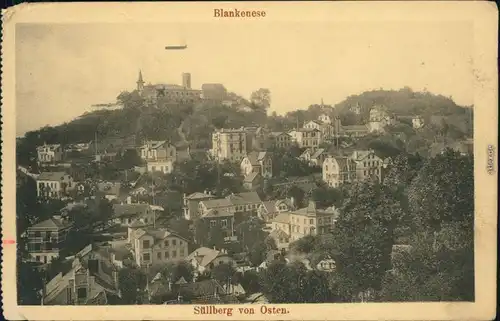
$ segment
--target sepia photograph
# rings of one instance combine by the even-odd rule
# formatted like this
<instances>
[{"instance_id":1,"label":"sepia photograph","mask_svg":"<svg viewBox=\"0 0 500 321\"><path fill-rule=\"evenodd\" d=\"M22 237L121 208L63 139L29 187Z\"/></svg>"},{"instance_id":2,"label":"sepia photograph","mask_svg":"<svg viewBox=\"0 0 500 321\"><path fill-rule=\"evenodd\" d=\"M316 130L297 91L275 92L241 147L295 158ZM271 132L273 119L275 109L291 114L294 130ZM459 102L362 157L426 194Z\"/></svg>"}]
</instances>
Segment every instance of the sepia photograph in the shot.
<instances>
[{"instance_id":1,"label":"sepia photograph","mask_svg":"<svg viewBox=\"0 0 500 321\"><path fill-rule=\"evenodd\" d=\"M118 310L107 310L108 317L131 318L140 315L147 318L208 319L345 319L385 317L376 304L422 304L411 311L425 310L425 304L454 303L473 319L495 311L497 94L496 47L498 9L486 4L436 7L428 19L424 3L413 20L410 9L401 3L371 4L296 3L292 5L245 3L164 4L103 7L102 15L91 19L92 6L21 6L2 22L9 27L1 59L10 54L1 72L9 75L1 84L9 103L2 99L3 134L2 195L10 210L2 209L3 263L3 305L14 313L24 307L44 319L105 319L92 308L120 306ZM392 9L396 17L358 16L362 8ZM458 318L456 310L435 306L441 318ZM334 308L356 308L361 314L331 314ZM87 310L57 312L60 307L92 306ZM372 305L379 315L362 315L361 310ZM478 30L490 31L481 43ZM119 15L121 8L130 14L130 20ZM39 15L22 12L39 8ZM477 20L489 21L480 29ZM6 292L6 281L14 288ZM6 295L14 306L6 306Z\"/></svg>"}]
</instances>

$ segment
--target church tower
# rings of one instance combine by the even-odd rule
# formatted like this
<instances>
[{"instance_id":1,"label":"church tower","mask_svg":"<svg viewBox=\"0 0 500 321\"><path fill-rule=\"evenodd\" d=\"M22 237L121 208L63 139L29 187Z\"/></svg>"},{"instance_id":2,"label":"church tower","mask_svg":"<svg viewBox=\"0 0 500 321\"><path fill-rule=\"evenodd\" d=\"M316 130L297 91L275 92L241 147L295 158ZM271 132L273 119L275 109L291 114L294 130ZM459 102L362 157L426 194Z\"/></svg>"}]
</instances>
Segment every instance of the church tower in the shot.
<instances>
[{"instance_id":1,"label":"church tower","mask_svg":"<svg viewBox=\"0 0 500 321\"><path fill-rule=\"evenodd\" d=\"M142 75L142 71L140 69L139 74L139 75L137 83L137 90L139 94L143 94L142 93L144 89L144 83Z\"/></svg>"}]
</instances>

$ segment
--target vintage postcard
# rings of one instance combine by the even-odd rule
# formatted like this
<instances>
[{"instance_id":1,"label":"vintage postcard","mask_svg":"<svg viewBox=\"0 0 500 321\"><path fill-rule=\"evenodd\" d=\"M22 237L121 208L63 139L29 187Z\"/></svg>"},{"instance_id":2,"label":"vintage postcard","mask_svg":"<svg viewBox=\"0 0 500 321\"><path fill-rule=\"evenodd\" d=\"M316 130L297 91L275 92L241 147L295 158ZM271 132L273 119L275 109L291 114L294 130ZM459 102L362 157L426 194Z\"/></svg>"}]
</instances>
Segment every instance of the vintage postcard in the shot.
<instances>
[{"instance_id":1,"label":"vintage postcard","mask_svg":"<svg viewBox=\"0 0 500 321\"><path fill-rule=\"evenodd\" d=\"M351 2L55 3L18 5L2 12L2 303L5 319L14 320L489 320L496 315L498 78L497 57L498 9L488 2Z\"/></svg>"}]
</instances>

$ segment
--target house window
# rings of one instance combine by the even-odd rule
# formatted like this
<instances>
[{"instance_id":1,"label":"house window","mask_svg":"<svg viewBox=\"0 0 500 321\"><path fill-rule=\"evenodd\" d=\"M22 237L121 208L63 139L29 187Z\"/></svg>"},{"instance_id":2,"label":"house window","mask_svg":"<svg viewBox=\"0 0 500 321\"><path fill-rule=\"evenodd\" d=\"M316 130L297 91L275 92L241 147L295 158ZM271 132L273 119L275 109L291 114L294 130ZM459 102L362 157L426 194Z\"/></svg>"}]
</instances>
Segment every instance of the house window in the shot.
<instances>
[{"instance_id":1,"label":"house window","mask_svg":"<svg viewBox=\"0 0 500 321\"><path fill-rule=\"evenodd\" d=\"M148 249L150 246L150 240L144 240L143 243L143 248Z\"/></svg>"},{"instance_id":2,"label":"house window","mask_svg":"<svg viewBox=\"0 0 500 321\"><path fill-rule=\"evenodd\" d=\"M183 257L185 253L185 252L183 247L180 251L180 257Z\"/></svg>"},{"instance_id":3,"label":"house window","mask_svg":"<svg viewBox=\"0 0 500 321\"><path fill-rule=\"evenodd\" d=\"M143 261L150 261L150 254L148 253L144 253L143 256Z\"/></svg>"},{"instance_id":4,"label":"house window","mask_svg":"<svg viewBox=\"0 0 500 321\"><path fill-rule=\"evenodd\" d=\"M176 240L174 240L176 239L172 240L172 245L175 246L176 246Z\"/></svg>"},{"instance_id":5,"label":"house window","mask_svg":"<svg viewBox=\"0 0 500 321\"><path fill-rule=\"evenodd\" d=\"M164 255L165 259L168 259L169 257L169 252L167 251L165 251Z\"/></svg>"},{"instance_id":6,"label":"house window","mask_svg":"<svg viewBox=\"0 0 500 321\"><path fill-rule=\"evenodd\" d=\"M40 262L40 256L36 256L35 259L37 262Z\"/></svg>"},{"instance_id":7,"label":"house window","mask_svg":"<svg viewBox=\"0 0 500 321\"><path fill-rule=\"evenodd\" d=\"M183 241L181 240L179 240L179 245L182 245L183 243Z\"/></svg>"},{"instance_id":8,"label":"house window","mask_svg":"<svg viewBox=\"0 0 500 321\"><path fill-rule=\"evenodd\" d=\"M172 258L176 258L176 251L174 251L176 250L172 251Z\"/></svg>"},{"instance_id":9,"label":"house window","mask_svg":"<svg viewBox=\"0 0 500 321\"><path fill-rule=\"evenodd\" d=\"M210 222L210 226L212 227L216 226L216 221L215 220L211 220Z\"/></svg>"},{"instance_id":10,"label":"house window","mask_svg":"<svg viewBox=\"0 0 500 321\"><path fill-rule=\"evenodd\" d=\"M157 259L161 260L161 256L162 252L158 252L157 255Z\"/></svg>"},{"instance_id":11,"label":"house window","mask_svg":"<svg viewBox=\"0 0 500 321\"><path fill-rule=\"evenodd\" d=\"M83 299L87 297L87 289L85 288L79 288L78 287L77 292L78 299Z\"/></svg>"},{"instance_id":12,"label":"house window","mask_svg":"<svg viewBox=\"0 0 500 321\"><path fill-rule=\"evenodd\" d=\"M309 222L310 225L314 224L314 219L310 219Z\"/></svg>"},{"instance_id":13,"label":"house window","mask_svg":"<svg viewBox=\"0 0 500 321\"><path fill-rule=\"evenodd\" d=\"M225 219L221 221L221 226L223 227L227 227L227 220Z\"/></svg>"}]
</instances>

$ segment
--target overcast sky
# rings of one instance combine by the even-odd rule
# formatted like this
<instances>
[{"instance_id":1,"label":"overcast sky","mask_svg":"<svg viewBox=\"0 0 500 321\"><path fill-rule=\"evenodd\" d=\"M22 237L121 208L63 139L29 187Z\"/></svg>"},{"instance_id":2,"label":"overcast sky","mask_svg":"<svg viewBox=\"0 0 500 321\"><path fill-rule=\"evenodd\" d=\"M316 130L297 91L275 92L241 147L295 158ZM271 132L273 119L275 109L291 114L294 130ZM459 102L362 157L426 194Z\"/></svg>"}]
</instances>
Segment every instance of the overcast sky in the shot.
<instances>
[{"instance_id":1,"label":"overcast sky","mask_svg":"<svg viewBox=\"0 0 500 321\"><path fill-rule=\"evenodd\" d=\"M16 25L16 63L17 135L47 125L55 125L72 119L91 109L90 104L113 102L121 90L133 90L140 68L147 83L181 83L181 72L192 73L192 86L199 89L203 83L223 83L229 90L248 97L252 91L262 87L270 89L272 97L271 109L281 113L319 103L323 97L325 104L336 104L350 95L373 89L399 89L405 86L453 97L456 103L463 105L473 104L473 25L463 22L412 22L372 23L306 22L302 23L264 22L257 24L239 22L230 25L212 22L186 25L172 24L87 24ZM188 44L188 49L183 51L164 51L165 44Z\"/></svg>"}]
</instances>

